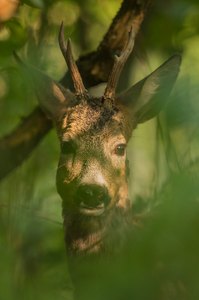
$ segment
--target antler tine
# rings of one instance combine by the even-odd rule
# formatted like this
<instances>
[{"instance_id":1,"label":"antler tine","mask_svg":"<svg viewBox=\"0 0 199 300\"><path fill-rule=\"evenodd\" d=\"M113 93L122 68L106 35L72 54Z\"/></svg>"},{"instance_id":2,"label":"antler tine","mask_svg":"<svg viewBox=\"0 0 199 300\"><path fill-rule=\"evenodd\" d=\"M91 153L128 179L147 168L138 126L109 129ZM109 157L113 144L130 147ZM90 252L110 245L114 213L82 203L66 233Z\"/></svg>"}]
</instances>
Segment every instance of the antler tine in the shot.
<instances>
[{"instance_id":1,"label":"antler tine","mask_svg":"<svg viewBox=\"0 0 199 300\"><path fill-rule=\"evenodd\" d=\"M114 98L117 85L121 72L124 66L124 65L133 49L134 45L135 35L136 35L132 28L133 27L131 27L127 41L120 55L121 56L115 55L114 64L111 72L108 79L107 85L105 90L104 97L106 99L110 99Z\"/></svg>"},{"instance_id":2,"label":"antler tine","mask_svg":"<svg viewBox=\"0 0 199 300\"><path fill-rule=\"evenodd\" d=\"M64 29L63 22L62 22L60 27L59 38L59 42L60 48L67 64L69 71L71 75L75 91L76 95L82 98L88 95L86 88L85 88L79 71L73 56L72 52L70 39L69 38L66 45L66 42L64 36Z\"/></svg>"}]
</instances>

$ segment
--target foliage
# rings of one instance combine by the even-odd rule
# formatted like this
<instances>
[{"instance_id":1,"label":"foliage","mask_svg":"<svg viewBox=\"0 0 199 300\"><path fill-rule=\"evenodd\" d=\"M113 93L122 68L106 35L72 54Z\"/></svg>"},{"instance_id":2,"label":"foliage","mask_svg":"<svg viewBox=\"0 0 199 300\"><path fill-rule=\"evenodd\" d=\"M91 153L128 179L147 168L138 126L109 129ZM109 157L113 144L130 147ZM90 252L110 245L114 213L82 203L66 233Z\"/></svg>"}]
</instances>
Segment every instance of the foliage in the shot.
<instances>
[{"instance_id":1,"label":"foliage","mask_svg":"<svg viewBox=\"0 0 199 300\"><path fill-rule=\"evenodd\" d=\"M111 262L106 259L97 263L82 265L82 275L79 284L82 299L159 299L198 299L199 242L197 234L199 227L198 219L199 137L198 127L199 115L198 93L199 85L198 79L199 65L199 24L198 19L199 5L197 0L161 1L154 4L144 25L135 57L133 70L138 70L130 76L124 73L130 84L149 73L170 55L181 51L183 58L181 73L166 110L161 116L141 126L135 132L128 149L131 169L130 191L133 204L133 211L140 227L136 225L122 254ZM0 298L5 300L16 299L73 299L73 288L69 274L63 240L61 212L61 202L55 190L55 175L59 152L58 144L55 132L51 132L25 163L1 183L0 214L0 263L1 267L0 284ZM0 26L0 115L2 136L16 126L20 120L35 107L37 101L30 88L21 78L12 55L13 50L19 52L23 59L46 71L49 75L58 80L65 73L65 66L58 47L57 36L60 21L64 20L67 35L71 36L76 54L82 54L95 49L120 5L120 1L101 1L93 0L77 1L71 0L65 1L23 0L16 16ZM171 293L166 298L165 290Z\"/></svg>"}]
</instances>

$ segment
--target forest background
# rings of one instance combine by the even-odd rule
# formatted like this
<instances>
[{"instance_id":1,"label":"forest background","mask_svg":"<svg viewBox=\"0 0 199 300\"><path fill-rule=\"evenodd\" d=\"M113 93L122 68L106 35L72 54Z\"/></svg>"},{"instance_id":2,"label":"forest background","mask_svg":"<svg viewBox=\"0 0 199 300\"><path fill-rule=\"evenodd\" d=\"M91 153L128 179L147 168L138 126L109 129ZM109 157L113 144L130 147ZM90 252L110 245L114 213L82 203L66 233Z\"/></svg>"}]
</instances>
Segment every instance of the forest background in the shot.
<instances>
[{"instance_id":1,"label":"forest background","mask_svg":"<svg viewBox=\"0 0 199 300\"><path fill-rule=\"evenodd\" d=\"M109 270L102 263L102 269L106 271L101 281L102 291L98 291L94 279L85 289L82 299L88 299L86 291L92 294L95 299L130 299L133 294L136 299L158 299L158 292L162 282L166 282L168 289L173 290L173 283L190 299L198 299L199 293L198 281L199 275L199 241L198 237L199 223L198 215L199 211L198 195L199 189L199 99L199 4L197 0L156 0L148 13L136 42L136 47L123 73L119 88L124 89L150 73L170 56L176 53L182 54L182 65L179 77L166 108L158 117L142 125L135 132L127 150L131 171L130 180L130 195L134 214L146 220L132 236L126 247L125 257ZM68 270L63 238L61 210L61 201L56 191L55 178L59 154L59 146L55 130L51 130L35 149L28 159L0 181L0 298L5 300L18 299L73 299L73 288ZM64 21L66 36L71 37L76 58L96 49L102 39L121 4L120 0L87 0L81 1L23 0L15 14L7 20L0 19L0 139L9 134L37 105L37 100L31 88L22 76L13 56L13 50L17 51L24 60L44 71L56 80L60 80L66 71L66 67L58 45L57 37L61 21ZM156 267L157 257L162 262L161 266Z\"/></svg>"}]
</instances>

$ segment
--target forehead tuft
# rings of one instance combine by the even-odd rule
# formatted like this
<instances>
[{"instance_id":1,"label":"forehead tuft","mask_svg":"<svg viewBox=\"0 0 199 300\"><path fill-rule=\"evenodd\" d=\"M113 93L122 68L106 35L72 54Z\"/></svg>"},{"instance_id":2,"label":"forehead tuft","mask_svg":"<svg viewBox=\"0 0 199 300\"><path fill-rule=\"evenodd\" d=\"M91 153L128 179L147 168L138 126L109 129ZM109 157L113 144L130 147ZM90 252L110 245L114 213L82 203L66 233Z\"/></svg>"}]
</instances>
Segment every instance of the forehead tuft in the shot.
<instances>
[{"instance_id":1,"label":"forehead tuft","mask_svg":"<svg viewBox=\"0 0 199 300\"><path fill-rule=\"evenodd\" d=\"M68 109L62 121L62 137L67 140L68 139L74 139L77 137L87 134L91 136L104 132L120 131L120 134L123 126L124 128L124 119L122 116L122 114L115 105L104 105L100 99L92 99L92 101L88 103L86 101L79 104Z\"/></svg>"},{"instance_id":2,"label":"forehead tuft","mask_svg":"<svg viewBox=\"0 0 199 300\"><path fill-rule=\"evenodd\" d=\"M96 123L100 116L100 109L96 107L94 108L85 103L81 103L73 107L69 108L62 122L62 130L63 134L68 136L70 138L80 135L89 130L89 129L92 125L92 124Z\"/></svg>"}]
</instances>

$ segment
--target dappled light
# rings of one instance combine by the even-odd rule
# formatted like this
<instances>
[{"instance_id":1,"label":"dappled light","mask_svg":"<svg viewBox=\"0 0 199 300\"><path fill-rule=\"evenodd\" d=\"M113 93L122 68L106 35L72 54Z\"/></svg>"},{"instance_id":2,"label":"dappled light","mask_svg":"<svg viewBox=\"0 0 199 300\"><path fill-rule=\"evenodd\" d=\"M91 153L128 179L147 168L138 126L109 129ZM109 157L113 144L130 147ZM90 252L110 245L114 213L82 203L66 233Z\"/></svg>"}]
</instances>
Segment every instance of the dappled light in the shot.
<instances>
[{"instance_id":1,"label":"dappled light","mask_svg":"<svg viewBox=\"0 0 199 300\"><path fill-rule=\"evenodd\" d=\"M81 154L78 162L69 162L73 173L65 175L65 184L79 169L92 171L90 177L81 175L85 185L77 190L74 197L78 201L85 216L75 215L76 219L68 219L63 227L62 201L58 193L64 198L68 192L55 184L56 172L59 181L66 169L65 157L76 151L76 146L67 139L61 145L63 157L59 164L60 178L57 169L60 152L61 129L67 129L78 136L82 134L82 122L92 114L94 129L99 118L96 99L92 103L92 110L87 109L85 102L81 104L81 116L78 122L74 123L75 108L68 117L72 120L68 129L66 111L62 111L64 121L56 119L58 109L49 106L57 128L51 130L52 123L37 106L41 96L32 87L32 74L39 69L53 79L53 83L47 79L45 94L48 99L52 89L64 102L74 95L55 84L60 81L68 90L75 91L78 99L87 94L87 89L79 95L68 73L68 69L59 47L58 37L60 26L63 20L65 38L71 37L72 50L86 89L107 81L113 62L113 54L120 55L123 48L121 35L105 36L108 28L119 9L122 1L90 0L80 1L22 0L13 2L13 7L4 12L0 7L0 193L0 298L5 300L22 299L111 300L132 299L145 300L176 300L180 299L195 300L199 299L199 237L199 99L199 4L197 0L154 1L147 13L135 42L135 46L121 74L116 92L124 91L153 72L174 54L183 56L180 71L169 98L164 88L159 95L169 100L160 109L155 106L153 116L146 105L139 115L140 120L132 124L135 128L126 148L126 142L120 137L119 146L112 141L117 169L118 161L127 154L128 162L120 173L111 169L108 188L104 191L97 186L97 182L103 182L103 170L110 169L107 158L109 143L105 145L104 155L98 154L103 163L94 162L92 168L81 161ZM124 183L117 178L125 178L128 174L128 192L131 205L125 215L116 206L107 222L105 228L101 225L105 218L95 223L94 208L99 215L112 205L110 194L115 194L114 185L120 186ZM79 238L73 248L81 246L87 250L76 257L65 241L72 244L70 237L64 235L64 226L75 226L74 235L81 224L83 234L88 231L88 227L100 229L87 237L85 244ZM85 124L86 132L78 146L82 154L82 160L86 160L91 122ZM101 122L104 137L88 155L96 157L103 141L107 138L106 126ZM28 67L26 71L18 65L13 55L13 50ZM146 87L145 96L159 89L154 83ZM95 173L96 182L88 192L88 182ZM106 117L111 117L110 108L113 103L107 100ZM42 86L41 77L35 75L37 87ZM63 212L67 214L71 206L63 204ZM132 110L136 120L138 116L135 105ZM98 87L98 93L102 96L105 89ZM93 214L91 221L87 224L88 214ZM123 0L129 5L135 1ZM98 47L104 36L106 41ZM92 249L87 249L86 241ZM137 89L132 96L136 98ZM92 199L94 192L98 197ZM102 248L102 253L95 255Z\"/></svg>"}]
</instances>

